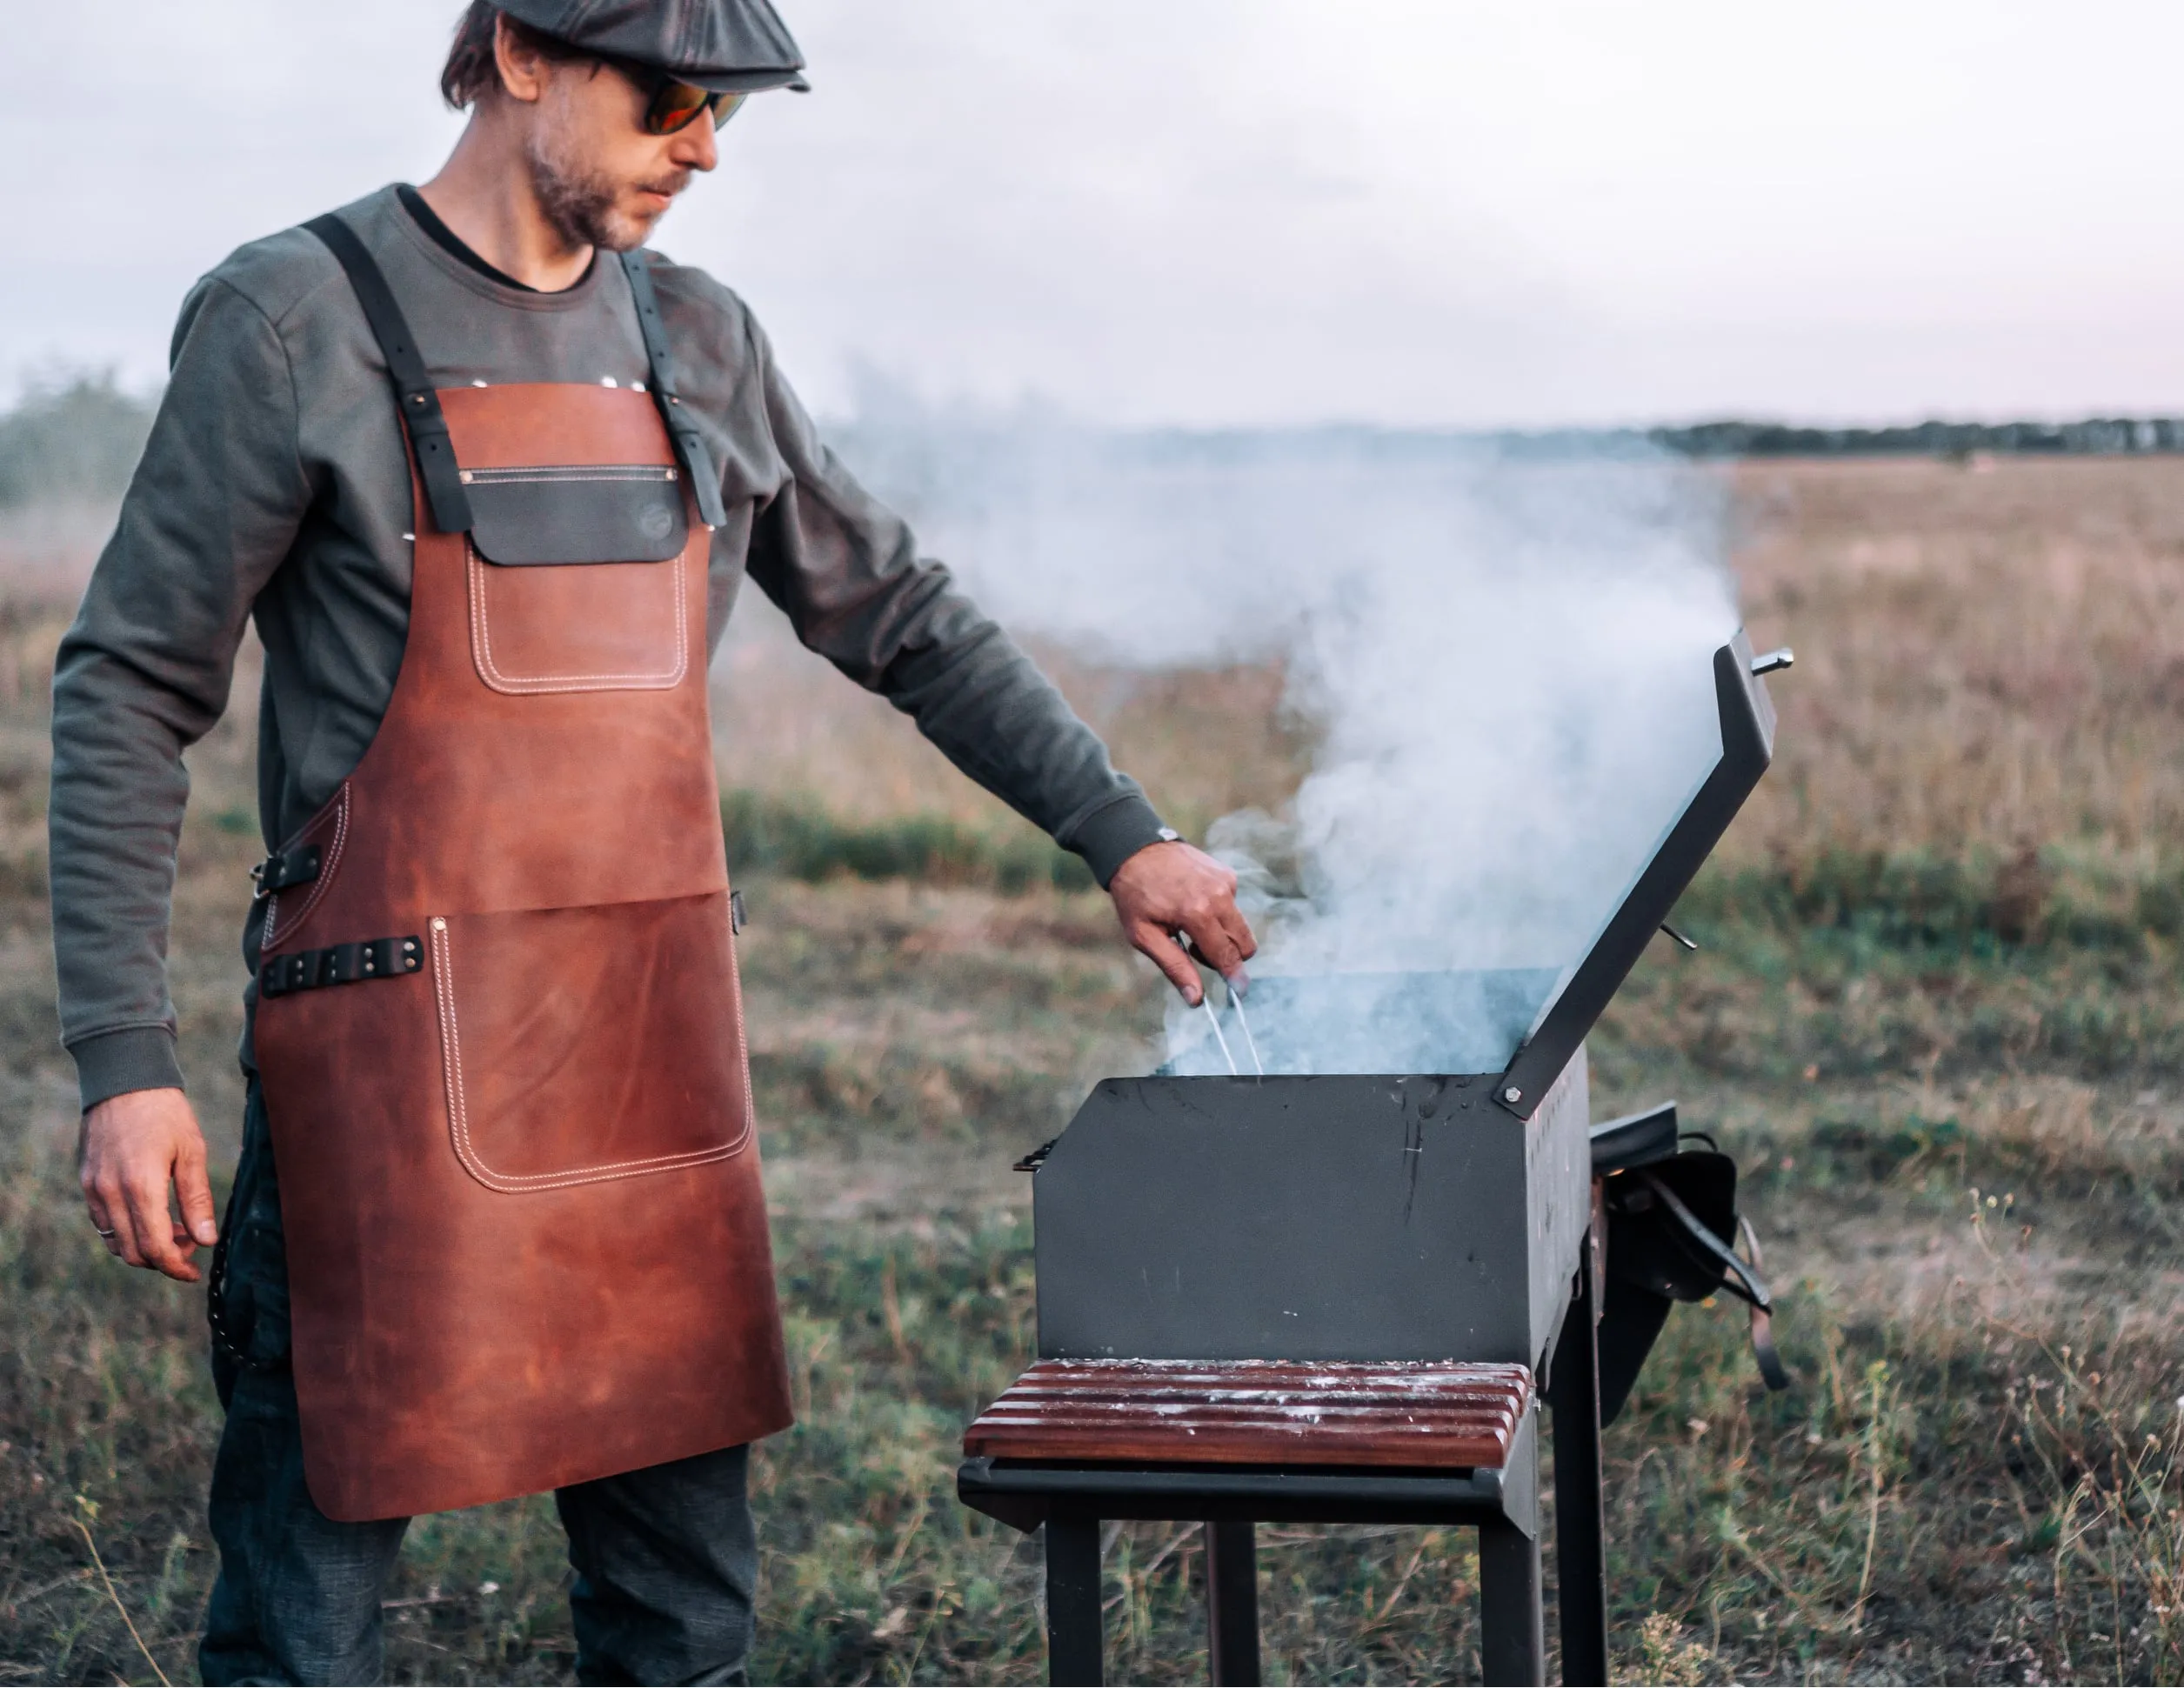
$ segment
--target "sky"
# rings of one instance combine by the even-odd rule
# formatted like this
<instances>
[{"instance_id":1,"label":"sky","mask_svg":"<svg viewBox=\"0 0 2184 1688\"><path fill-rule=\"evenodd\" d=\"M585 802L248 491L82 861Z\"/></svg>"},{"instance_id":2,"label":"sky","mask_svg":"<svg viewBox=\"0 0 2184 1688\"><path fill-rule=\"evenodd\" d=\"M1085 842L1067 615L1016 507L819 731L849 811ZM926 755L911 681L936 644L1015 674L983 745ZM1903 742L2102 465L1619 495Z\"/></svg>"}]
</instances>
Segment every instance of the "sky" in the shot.
<instances>
[{"instance_id":1,"label":"sky","mask_svg":"<svg viewBox=\"0 0 2184 1688\"><path fill-rule=\"evenodd\" d=\"M725 131L721 168L671 213L655 244L711 270L751 300L812 409L843 416L892 395L988 410L1029 406L1099 424L1222 427L1342 421L1464 428L1672 421L1730 414L1826 421L2184 413L2184 141L2175 94L2184 9L2140 0L1925 0L1761 7L1735 0L780 0L810 61L813 93L758 98ZM236 245L395 180L429 177L458 130L434 85L458 0L302 5L287 0L97 0L84 7L13 6L0 72L0 392L77 367L111 367L136 385L157 380L175 310L190 282Z\"/></svg>"}]
</instances>

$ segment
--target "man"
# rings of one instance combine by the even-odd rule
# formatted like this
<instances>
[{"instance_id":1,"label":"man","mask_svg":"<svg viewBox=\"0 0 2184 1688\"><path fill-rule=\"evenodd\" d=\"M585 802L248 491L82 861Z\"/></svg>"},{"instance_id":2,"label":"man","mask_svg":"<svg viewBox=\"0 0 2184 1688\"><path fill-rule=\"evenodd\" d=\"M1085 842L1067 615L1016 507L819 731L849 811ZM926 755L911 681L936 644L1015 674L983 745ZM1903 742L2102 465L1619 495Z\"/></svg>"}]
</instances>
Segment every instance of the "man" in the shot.
<instances>
[{"instance_id":1,"label":"man","mask_svg":"<svg viewBox=\"0 0 2184 1688\"><path fill-rule=\"evenodd\" d=\"M379 1671L378 1598L410 1515L552 1487L570 1534L580 1674L588 1681L739 1680L748 1642L756 1552L744 1488L747 1444L789 1422L745 1069L703 676L745 572L786 612L803 641L905 711L962 768L1088 861L1134 943L1195 1003L1201 985L1183 942L1233 977L1253 950L1226 871L1170 832L1052 688L822 446L741 302L707 276L641 250L676 195L717 163L715 129L754 92L804 86L798 49L762 0L479 0L460 23L442 86L472 117L441 173L239 250L184 305L160 418L56 670L51 868L63 1034L83 1082L83 1184L92 1223L119 1259L192 1283L211 1244L216 1382L227 1412L210 1507L223 1562L200 1657L205 1681L367 1681ZM267 856L244 937L251 965L244 1147L224 1231L216 1226L202 1135L182 1088L163 962L187 748L218 718L246 620L264 644L259 788Z\"/></svg>"}]
</instances>

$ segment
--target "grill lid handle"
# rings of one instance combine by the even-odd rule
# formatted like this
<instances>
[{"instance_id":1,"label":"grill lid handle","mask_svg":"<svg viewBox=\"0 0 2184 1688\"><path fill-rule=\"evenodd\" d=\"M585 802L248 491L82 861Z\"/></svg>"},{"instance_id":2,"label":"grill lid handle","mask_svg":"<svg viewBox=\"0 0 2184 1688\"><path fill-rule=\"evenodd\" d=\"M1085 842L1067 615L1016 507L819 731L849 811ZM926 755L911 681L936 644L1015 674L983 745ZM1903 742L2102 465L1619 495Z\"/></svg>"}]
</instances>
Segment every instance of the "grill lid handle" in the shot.
<instances>
[{"instance_id":1,"label":"grill lid handle","mask_svg":"<svg viewBox=\"0 0 2184 1688\"><path fill-rule=\"evenodd\" d=\"M1785 646L1755 657L1752 659L1750 671L1754 677L1760 677L1792 667L1794 658L1793 649Z\"/></svg>"}]
</instances>

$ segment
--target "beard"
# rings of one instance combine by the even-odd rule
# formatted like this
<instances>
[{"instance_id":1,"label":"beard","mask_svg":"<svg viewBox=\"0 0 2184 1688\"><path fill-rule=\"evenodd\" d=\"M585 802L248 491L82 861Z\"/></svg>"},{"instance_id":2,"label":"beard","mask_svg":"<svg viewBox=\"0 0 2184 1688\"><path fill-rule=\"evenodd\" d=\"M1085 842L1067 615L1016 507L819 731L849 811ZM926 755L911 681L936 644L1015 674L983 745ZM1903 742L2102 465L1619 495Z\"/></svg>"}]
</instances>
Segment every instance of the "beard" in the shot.
<instances>
[{"instance_id":1,"label":"beard","mask_svg":"<svg viewBox=\"0 0 2184 1688\"><path fill-rule=\"evenodd\" d=\"M631 188L672 197L678 194L691 178L690 170L676 170L654 181L623 183L568 154L561 126L549 123L534 133L526 149L534 190L543 214L555 231L571 246L587 245L615 252L629 251L645 244L659 216L643 216L621 208L622 194Z\"/></svg>"}]
</instances>

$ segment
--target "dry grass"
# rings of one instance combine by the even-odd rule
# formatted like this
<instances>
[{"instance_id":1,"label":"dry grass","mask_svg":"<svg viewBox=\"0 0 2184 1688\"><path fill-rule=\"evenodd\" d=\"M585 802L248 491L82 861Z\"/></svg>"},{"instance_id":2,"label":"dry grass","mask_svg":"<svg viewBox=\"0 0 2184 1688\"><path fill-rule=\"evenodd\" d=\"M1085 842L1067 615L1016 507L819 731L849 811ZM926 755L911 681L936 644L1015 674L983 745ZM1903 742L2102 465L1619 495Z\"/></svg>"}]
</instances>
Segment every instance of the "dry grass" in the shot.
<instances>
[{"instance_id":1,"label":"dry grass","mask_svg":"<svg viewBox=\"0 0 2184 1688\"><path fill-rule=\"evenodd\" d=\"M1936 464L1780 464L1739 470L1742 566L1755 640L1794 643L1776 771L1682 914L1706 949L1650 955L1593 1044L1601 1111L1672 1094L1744 1159L1799 1391L1760 1394L1730 1310L1680 1311L1608 1448L1618 1672L1637 1680L2174 1680L2184 1677L2184 1011L2176 1000L2184 866L2167 842L2183 808L2184 464L2003 461L1988 475ZM1022 1180L1006 1163L1050 1133L1093 1076L1142 1067L1156 998L1089 893L776 879L754 882L745 958L801 1422L758 1462L766 1561L761 1680L1030 1680L1041 1673L1036 1554L952 1499L954 1438L1024 1357L1030 1298ZM17 535L19 585L0 615L0 1681L154 1679L86 1548L87 1529L152 1660L179 1682L211 1571L200 1498L216 1426L195 1297L111 1267L82 1224L69 1184L74 1101L53 1037L43 891L43 693L72 565L67 537ZM1452 1680L1473 1674L1475 1564L1460 1531L1267 1530L1264 1600L1272 1680ZM929 814L1003 835L1014 824L950 775L894 715L791 648L758 613L720 671L727 783L867 824ZM421 1523L389 1599L390 1670L402 1680L565 1680L571 1656L560 1546L549 1507L531 1501ZM1171 811L1193 820L1283 794L1299 768L1272 672L1114 676L1058 664L1074 697ZM246 709L198 751L173 949L190 1074L224 1160L233 1153L236 924L252 847ZM1196 1535L1152 1525L1117 1530L1108 1558L1112 1674L1146 1682L1203 1678Z\"/></svg>"},{"instance_id":2,"label":"dry grass","mask_svg":"<svg viewBox=\"0 0 2184 1688\"><path fill-rule=\"evenodd\" d=\"M718 758L725 785L779 797L809 797L834 814L861 822L917 813L1005 828L1016 824L1003 805L956 773L906 719L878 697L845 684L828 664L796 644L783 617L753 590L739 604L715 674L719 699ZM1119 764L1140 779L1181 824L1195 831L1222 813L1287 794L1306 767L1306 751L1279 711L1283 674L1267 666L1180 671L1137 671L1092 668L1035 639L1032 648L1079 711L1105 735Z\"/></svg>"},{"instance_id":3,"label":"dry grass","mask_svg":"<svg viewBox=\"0 0 2184 1688\"><path fill-rule=\"evenodd\" d=\"M1781 719L1778 762L1723 851L1729 864L1800 864L1827 851L2015 855L2029 845L2077 851L2138 872L2173 854L2184 829L2184 459L2003 459L1981 469L1928 461L1756 464L1732 470L1738 572L1755 648L1793 644L1800 666L1773 685ZM844 686L822 661L795 647L771 607L750 593L720 668L723 772L731 785L817 797L839 813L861 817L925 810L978 820L1000 811L963 781L885 703ZM1179 674L1100 671L1041 650L1074 701L1165 804L1196 822L1252 803L1277 804L1304 770L1306 749L1277 714L1282 677L1266 668Z\"/></svg>"},{"instance_id":4,"label":"dry grass","mask_svg":"<svg viewBox=\"0 0 2184 1688\"><path fill-rule=\"evenodd\" d=\"M2130 860L2172 851L2184 812L2184 461L2029 460L1999 461L1987 472L1937 463L1757 464L1736 470L1743 530L1737 559L1755 644L1793 643L1800 665L1774 688L1782 715L1780 760L1731 842L1732 860L1800 858L1829 844L1860 851L2014 851L2025 845L2088 845Z\"/></svg>"}]
</instances>

